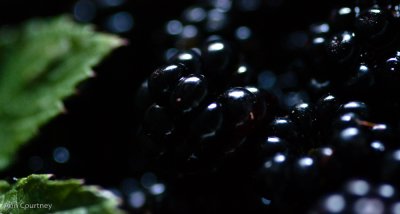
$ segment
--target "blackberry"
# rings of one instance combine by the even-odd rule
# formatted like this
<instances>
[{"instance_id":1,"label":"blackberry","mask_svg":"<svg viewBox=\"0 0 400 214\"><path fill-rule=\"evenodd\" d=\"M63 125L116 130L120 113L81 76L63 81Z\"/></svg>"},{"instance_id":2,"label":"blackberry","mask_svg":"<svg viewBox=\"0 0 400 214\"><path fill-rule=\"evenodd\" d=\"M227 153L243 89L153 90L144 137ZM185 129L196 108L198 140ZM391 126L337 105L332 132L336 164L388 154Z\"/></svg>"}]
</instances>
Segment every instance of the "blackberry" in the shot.
<instances>
[{"instance_id":1,"label":"blackberry","mask_svg":"<svg viewBox=\"0 0 400 214\"><path fill-rule=\"evenodd\" d=\"M154 104L147 108L139 135L144 134L161 146L166 148L165 153L159 154L174 159L174 153L183 149L181 164L192 157L200 158L200 161L217 164L219 160L227 155L231 156L234 151L239 148L252 136L256 136L259 132L254 130L262 130L261 125L271 116L270 109L274 104L269 93L253 86L247 85L251 83L247 75L241 75L248 72L248 66L238 64L234 50L230 48L229 42L221 39L206 42L200 56L194 50L178 52L170 61L177 64L168 64L157 69L151 74L148 80L148 92ZM242 70L237 73L233 72L236 65ZM228 83L235 79L234 87L230 87ZM172 141L175 143L167 143L163 141ZM142 87L142 94L146 88Z\"/></svg>"}]
</instances>

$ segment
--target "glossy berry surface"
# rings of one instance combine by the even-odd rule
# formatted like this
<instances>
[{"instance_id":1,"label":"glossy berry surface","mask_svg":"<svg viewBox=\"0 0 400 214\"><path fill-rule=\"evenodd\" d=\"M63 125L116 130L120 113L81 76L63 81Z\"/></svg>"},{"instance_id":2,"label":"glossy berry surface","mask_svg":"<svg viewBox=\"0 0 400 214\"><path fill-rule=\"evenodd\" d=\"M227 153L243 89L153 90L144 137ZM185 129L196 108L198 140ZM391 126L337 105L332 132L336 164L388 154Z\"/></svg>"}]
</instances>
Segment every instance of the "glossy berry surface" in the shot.
<instances>
[{"instance_id":1,"label":"glossy berry surface","mask_svg":"<svg viewBox=\"0 0 400 214\"><path fill-rule=\"evenodd\" d=\"M222 78L227 75L230 75L231 69L235 65L236 61L236 57L233 49L228 43L221 40L213 40L204 44L204 46L202 49L202 58L203 68L206 75L207 76Z\"/></svg>"},{"instance_id":2,"label":"glossy berry surface","mask_svg":"<svg viewBox=\"0 0 400 214\"><path fill-rule=\"evenodd\" d=\"M188 72L194 74L202 73L201 72L201 61L200 56L196 51L192 50L183 50L185 51L180 51L168 61L173 64L182 64L187 67Z\"/></svg>"},{"instance_id":3,"label":"glossy berry surface","mask_svg":"<svg viewBox=\"0 0 400 214\"><path fill-rule=\"evenodd\" d=\"M278 136L282 138L294 139L296 138L298 133L297 130L297 126L291 119L282 117L278 117L273 120L270 125L271 129L271 134Z\"/></svg>"},{"instance_id":4,"label":"glossy berry surface","mask_svg":"<svg viewBox=\"0 0 400 214\"><path fill-rule=\"evenodd\" d=\"M228 123L232 124L236 129L243 126L247 126L254 122L256 119L255 107L256 99L255 95L248 90L244 88L233 88L225 92L224 92L220 99L223 109L225 117Z\"/></svg>"},{"instance_id":5,"label":"glossy berry surface","mask_svg":"<svg viewBox=\"0 0 400 214\"><path fill-rule=\"evenodd\" d=\"M148 85L149 91L151 94L160 104L165 103L168 98L171 94L176 84L179 80L184 74L186 68L181 65L177 64L173 64L165 66L159 68L151 74L148 81Z\"/></svg>"},{"instance_id":6,"label":"glossy berry surface","mask_svg":"<svg viewBox=\"0 0 400 214\"><path fill-rule=\"evenodd\" d=\"M358 115L363 118L366 118L368 115L368 109L365 103L356 101L352 101L342 105L339 110L339 112L346 113L353 113Z\"/></svg>"},{"instance_id":7,"label":"glossy berry surface","mask_svg":"<svg viewBox=\"0 0 400 214\"><path fill-rule=\"evenodd\" d=\"M216 102L213 102L207 106L203 109L201 111L194 120L192 125L191 127L191 131L193 135L202 139L206 139L214 137L217 135L218 131L220 131L222 126L223 120L223 111L221 106L222 105Z\"/></svg>"},{"instance_id":8,"label":"glossy berry surface","mask_svg":"<svg viewBox=\"0 0 400 214\"><path fill-rule=\"evenodd\" d=\"M378 7L374 7L360 14L360 15L356 20L355 25L356 29L360 36L367 40L367 42L390 42L390 38L394 36L391 28L393 28L393 24L390 19L390 14L383 10ZM388 41L381 41L386 40Z\"/></svg>"},{"instance_id":9,"label":"glossy berry surface","mask_svg":"<svg viewBox=\"0 0 400 214\"><path fill-rule=\"evenodd\" d=\"M203 75L190 75L189 76L181 78L176 86L175 90L172 92L171 99L171 105L172 107L184 112L188 112L199 106L206 96L208 91L207 90L207 83Z\"/></svg>"},{"instance_id":10,"label":"glossy berry surface","mask_svg":"<svg viewBox=\"0 0 400 214\"><path fill-rule=\"evenodd\" d=\"M351 60L352 58L356 53L355 35L353 32L344 31L335 35L327 42L326 51L328 56L331 60L336 61L340 64L346 63L347 62Z\"/></svg>"},{"instance_id":11,"label":"glossy berry surface","mask_svg":"<svg viewBox=\"0 0 400 214\"><path fill-rule=\"evenodd\" d=\"M264 141L260 144L261 152L262 157L266 157L277 153L286 153L288 149L288 145L286 141L278 137L274 136L267 136Z\"/></svg>"},{"instance_id":12,"label":"glossy berry surface","mask_svg":"<svg viewBox=\"0 0 400 214\"><path fill-rule=\"evenodd\" d=\"M172 134L173 128L174 130L174 125L171 117L167 110L165 108L155 104L154 104L148 108L144 116L144 120L143 127L144 131L150 135L150 136L163 137Z\"/></svg>"}]
</instances>

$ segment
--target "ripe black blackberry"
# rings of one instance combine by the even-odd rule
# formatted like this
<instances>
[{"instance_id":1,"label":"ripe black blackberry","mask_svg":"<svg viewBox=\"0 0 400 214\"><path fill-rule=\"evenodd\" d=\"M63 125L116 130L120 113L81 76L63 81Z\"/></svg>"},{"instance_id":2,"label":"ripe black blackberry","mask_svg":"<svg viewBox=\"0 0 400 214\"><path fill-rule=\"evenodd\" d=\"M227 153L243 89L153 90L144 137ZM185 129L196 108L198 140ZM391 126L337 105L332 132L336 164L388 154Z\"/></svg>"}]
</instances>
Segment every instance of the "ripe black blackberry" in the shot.
<instances>
[{"instance_id":1,"label":"ripe black blackberry","mask_svg":"<svg viewBox=\"0 0 400 214\"><path fill-rule=\"evenodd\" d=\"M370 99L377 99L377 96L368 96L369 94L382 93L390 93L397 85L387 80L383 80L383 76L388 75L386 71L392 70L391 78L396 78L396 52L399 48L398 33L399 20L397 14L398 7L396 3L380 2L375 2L367 3L363 1L356 4L349 3L338 7L333 11L333 15L330 20L322 25L317 25L310 30L309 45L305 50L308 56L306 60L311 82L316 79L320 82L328 82L331 86L330 91L344 97L369 100ZM327 29L324 31L314 29Z\"/></svg>"},{"instance_id":2,"label":"ripe black blackberry","mask_svg":"<svg viewBox=\"0 0 400 214\"><path fill-rule=\"evenodd\" d=\"M341 185L344 181L353 177L365 177L371 180L392 182L397 185L395 172L399 169L396 153L393 149L398 147L395 143L399 136L392 130L388 124L371 122L371 111L364 102L352 101L341 104L335 96L328 95L319 99L315 104L307 103L302 103L295 106L283 117L276 117L270 125L270 133L279 137L267 137L265 142L261 142L264 161L255 177L256 183L255 190L260 196L271 200L270 211L278 213L287 213L307 209L319 196L333 187ZM291 207L283 206L290 203Z\"/></svg>"},{"instance_id":3,"label":"ripe black blackberry","mask_svg":"<svg viewBox=\"0 0 400 214\"><path fill-rule=\"evenodd\" d=\"M159 155L175 159L178 155L179 162L183 164L192 158L205 163L209 161L214 162L228 156L244 143L249 136L256 134L257 127L265 124L267 118L273 114L271 106L274 105L273 100L269 100L270 96L266 91L249 86L252 82L248 75L243 75L249 69L239 63L237 54L227 41L219 39L206 42L200 54L192 50L179 52L169 61L177 63L161 67L152 73L148 81L148 88L144 84L137 97L148 97L154 104L147 108L140 134L157 144L163 149ZM235 68L239 67L241 70L238 74Z\"/></svg>"}]
</instances>

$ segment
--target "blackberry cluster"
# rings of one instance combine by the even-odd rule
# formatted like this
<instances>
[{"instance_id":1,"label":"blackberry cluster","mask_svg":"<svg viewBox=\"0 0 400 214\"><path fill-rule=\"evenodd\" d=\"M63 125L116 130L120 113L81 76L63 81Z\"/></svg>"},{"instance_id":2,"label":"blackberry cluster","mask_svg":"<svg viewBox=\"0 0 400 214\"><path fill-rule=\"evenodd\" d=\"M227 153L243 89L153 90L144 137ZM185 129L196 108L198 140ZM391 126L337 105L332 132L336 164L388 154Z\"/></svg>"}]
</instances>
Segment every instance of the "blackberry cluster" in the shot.
<instances>
[{"instance_id":1,"label":"blackberry cluster","mask_svg":"<svg viewBox=\"0 0 400 214\"><path fill-rule=\"evenodd\" d=\"M184 163L190 163L187 168L195 170L191 164L207 165L212 168L218 163L220 159L229 156L249 138L257 134L257 130L266 124L274 108L274 96L264 90L249 85L253 74L251 68L241 61L231 45L227 41L220 39L209 39L201 49L201 55L194 49L179 52L169 60L169 64L156 69L142 85L138 93L138 107L140 113L145 113L139 136L149 150L144 153L153 153L155 158L167 158L169 163L175 166Z\"/></svg>"},{"instance_id":2,"label":"blackberry cluster","mask_svg":"<svg viewBox=\"0 0 400 214\"><path fill-rule=\"evenodd\" d=\"M163 52L167 63L153 72L141 86L137 94L137 112L144 117L138 132L137 144L141 163L167 178L169 186L178 195L187 194L188 188L205 203L210 203L209 194L218 195L212 210L206 213L214 213L220 210L281 213L397 213L397 190L400 186L397 177L400 173L399 138L400 119L398 90L400 50L399 37L400 6L398 2L374 1L339 2L334 6L327 21L321 21L311 24L308 31L294 28L282 38L281 46L284 58L276 62L260 59L259 48L272 47L263 37L265 33L260 25L254 25L254 19L236 20L243 11L235 7L237 0L225 5L193 6L184 11L182 20L171 20L166 25L166 32L174 47ZM335 191L353 178L364 178L369 181L355 180L348 183L343 193L325 196L327 192ZM252 11L250 17L258 17L267 8L261 6ZM232 199L232 194L244 196L249 200ZM232 206L227 205L240 201L240 205ZM185 203L197 207L186 198ZM376 188L367 182L379 184ZM231 186L235 184L241 184L236 189ZM191 207L199 212L206 211Z\"/></svg>"},{"instance_id":3,"label":"blackberry cluster","mask_svg":"<svg viewBox=\"0 0 400 214\"><path fill-rule=\"evenodd\" d=\"M284 212L294 212L298 210L306 210L320 195L334 187L339 186L348 179L356 177L365 177L374 181L396 182L395 172L398 169L393 152L398 148L398 135L388 124L370 122L368 106L360 101L352 101L341 104L337 97L329 94L319 99L315 104L301 103L294 106L286 117L276 117L272 122L268 134L260 150L266 159L256 176L258 181L257 186L262 187L259 194L277 203L271 208L279 213ZM285 204L293 204L289 208Z\"/></svg>"},{"instance_id":4,"label":"blackberry cluster","mask_svg":"<svg viewBox=\"0 0 400 214\"><path fill-rule=\"evenodd\" d=\"M333 10L329 21L314 24L310 27L309 34L309 43L304 49L304 57L307 82L314 96L319 96L327 92L334 92L347 99L362 99L367 102L376 103L384 103L397 105L397 101L393 92L399 89L397 83L399 77L398 70L398 51L399 43L398 39L399 31L399 8L398 3L389 4L387 1L373 2L363 1L354 5L342 5ZM382 92L388 95L386 99L379 99Z\"/></svg>"}]
</instances>

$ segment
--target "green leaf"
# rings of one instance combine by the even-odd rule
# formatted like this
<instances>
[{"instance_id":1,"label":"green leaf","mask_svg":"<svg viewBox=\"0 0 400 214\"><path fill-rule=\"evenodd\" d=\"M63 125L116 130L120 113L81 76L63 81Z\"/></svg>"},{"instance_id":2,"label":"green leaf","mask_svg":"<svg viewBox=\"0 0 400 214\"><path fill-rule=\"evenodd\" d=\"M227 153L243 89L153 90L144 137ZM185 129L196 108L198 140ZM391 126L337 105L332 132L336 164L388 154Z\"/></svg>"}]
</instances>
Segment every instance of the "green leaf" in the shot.
<instances>
[{"instance_id":1,"label":"green leaf","mask_svg":"<svg viewBox=\"0 0 400 214\"><path fill-rule=\"evenodd\" d=\"M36 214L54 213L61 214L96 214L100 213L105 214L114 214L123 213L119 208L118 210L119 200L112 193L95 186L86 186L82 185L82 181L73 179L71 180L58 181L50 180L51 175L32 175L28 177L20 179L13 186L3 181L2 182L7 185L5 193L2 189L3 188L0 184L0 213L6 214L10 213L15 214L23 214L27 213Z\"/></svg>"},{"instance_id":2,"label":"green leaf","mask_svg":"<svg viewBox=\"0 0 400 214\"><path fill-rule=\"evenodd\" d=\"M65 16L56 18L30 21L19 28L0 30L0 162L0 171L8 166L19 147L35 135L38 131L39 127L58 114L63 111L62 99L74 93L76 84L92 75L92 68L113 49L122 45L122 40L114 36L94 32L91 26L78 25Z\"/></svg>"}]
</instances>

